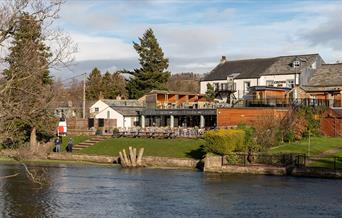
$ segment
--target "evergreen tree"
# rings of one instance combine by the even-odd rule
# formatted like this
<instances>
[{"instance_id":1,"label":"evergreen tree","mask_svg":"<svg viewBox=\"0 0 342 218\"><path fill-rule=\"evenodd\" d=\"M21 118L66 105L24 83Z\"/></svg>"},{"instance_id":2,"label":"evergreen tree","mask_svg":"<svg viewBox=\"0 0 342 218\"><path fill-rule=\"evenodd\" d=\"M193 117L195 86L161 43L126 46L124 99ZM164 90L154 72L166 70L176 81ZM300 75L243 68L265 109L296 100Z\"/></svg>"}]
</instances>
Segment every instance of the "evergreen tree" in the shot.
<instances>
[{"instance_id":1,"label":"evergreen tree","mask_svg":"<svg viewBox=\"0 0 342 218\"><path fill-rule=\"evenodd\" d=\"M117 97L118 96L120 96L127 99L128 95L126 88L126 82L122 75L118 72L116 72L111 75L112 83L110 95L113 99Z\"/></svg>"},{"instance_id":2,"label":"evergreen tree","mask_svg":"<svg viewBox=\"0 0 342 218\"><path fill-rule=\"evenodd\" d=\"M99 98L99 97L103 91L102 84L102 76L100 70L96 68L94 68L90 74L87 80L86 85L86 96L87 100L98 100Z\"/></svg>"},{"instance_id":3,"label":"evergreen tree","mask_svg":"<svg viewBox=\"0 0 342 218\"><path fill-rule=\"evenodd\" d=\"M101 82L101 86L103 90L102 94L105 99L112 99L115 97L113 96L112 95L113 83L112 79L112 75L107 71L103 77Z\"/></svg>"},{"instance_id":4,"label":"evergreen tree","mask_svg":"<svg viewBox=\"0 0 342 218\"><path fill-rule=\"evenodd\" d=\"M216 96L216 92L215 91L214 86L212 86L209 82L207 85L207 90L205 94L205 98L209 101L213 101L214 100Z\"/></svg>"},{"instance_id":5,"label":"evergreen tree","mask_svg":"<svg viewBox=\"0 0 342 218\"><path fill-rule=\"evenodd\" d=\"M139 60L141 66L139 69L135 69L132 73L133 77L129 82L127 86L130 98L138 98L142 96L148 92L154 89L167 90L166 84L170 76L170 72L165 71L168 67L168 59L164 57L164 54L154 34L152 29L147 29L142 38L139 38L140 44L133 42L133 46L136 51L140 57Z\"/></svg>"},{"instance_id":6,"label":"evergreen tree","mask_svg":"<svg viewBox=\"0 0 342 218\"><path fill-rule=\"evenodd\" d=\"M17 24L18 25L13 35L13 40L9 49L10 53L6 60L9 66L4 72L4 83L11 85L9 90L2 94L0 104L2 104L3 110L7 111L8 113L4 122L5 131L7 131L7 137L20 144L30 141L31 148L37 146L37 133L41 135L47 132L51 134L55 127L52 111L48 108L51 103L53 98L52 87L52 80L49 74L49 62L48 60L51 56L50 49L44 43L44 38L41 31L41 24L33 17L26 14L21 15Z\"/></svg>"}]
</instances>

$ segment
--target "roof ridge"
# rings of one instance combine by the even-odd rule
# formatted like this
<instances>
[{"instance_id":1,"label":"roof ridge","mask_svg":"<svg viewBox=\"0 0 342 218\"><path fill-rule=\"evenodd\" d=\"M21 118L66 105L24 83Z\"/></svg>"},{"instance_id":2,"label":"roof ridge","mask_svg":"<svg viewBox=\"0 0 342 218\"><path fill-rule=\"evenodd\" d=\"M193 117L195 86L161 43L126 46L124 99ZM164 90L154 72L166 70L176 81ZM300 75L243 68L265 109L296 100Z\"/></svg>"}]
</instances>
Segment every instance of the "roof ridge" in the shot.
<instances>
[{"instance_id":1,"label":"roof ridge","mask_svg":"<svg viewBox=\"0 0 342 218\"><path fill-rule=\"evenodd\" d=\"M325 65L342 65L342 63L330 63L326 64L322 64L322 66Z\"/></svg>"},{"instance_id":2,"label":"roof ridge","mask_svg":"<svg viewBox=\"0 0 342 218\"><path fill-rule=\"evenodd\" d=\"M219 65L223 65L230 62L245 61L255 60L259 60L274 59L284 57L291 57L306 56L315 55L319 55L319 53L309 53L309 54L289 55L278 56L268 57L252 58L245 59L229 60L222 64L217 64Z\"/></svg>"},{"instance_id":3,"label":"roof ridge","mask_svg":"<svg viewBox=\"0 0 342 218\"><path fill-rule=\"evenodd\" d=\"M305 54L295 55L291 55L277 56L280 57L289 57L302 56L318 55L320 54L318 53L308 53L310 54Z\"/></svg>"}]
</instances>

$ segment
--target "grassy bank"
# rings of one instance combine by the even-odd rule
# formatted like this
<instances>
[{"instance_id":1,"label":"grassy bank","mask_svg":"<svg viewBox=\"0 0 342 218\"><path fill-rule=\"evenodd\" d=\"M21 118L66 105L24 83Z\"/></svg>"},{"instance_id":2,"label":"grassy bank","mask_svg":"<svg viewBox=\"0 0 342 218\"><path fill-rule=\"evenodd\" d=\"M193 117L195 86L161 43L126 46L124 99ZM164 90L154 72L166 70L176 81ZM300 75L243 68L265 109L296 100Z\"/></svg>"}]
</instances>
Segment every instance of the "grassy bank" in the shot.
<instances>
[{"instance_id":1,"label":"grassy bank","mask_svg":"<svg viewBox=\"0 0 342 218\"><path fill-rule=\"evenodd\" d=\"M335 149L339 147L342 147L342 137L312 137L310 141L310 155L313 156L317 156L332 149ZM310 140L306 139L299 142L291 143L284 144L277 147L272 148L270 151L272 153L300 153L307 154L309 147L309 141ZM339 151L330 156L335 156L342 157L342 152L340 151Z\"/></svg>"},{"instance_id":2,"label":"grassy bank","mask_svg":"<svg viewBox=\"0 0 342 218\"><path fill-rule=\"evenodd\" d=\"M72 135L70 136L63 136L62 139L61 149L62 151L66 151L66 147L69 139L72 138L73 142L74 146L75 145L81 142L85 141L90 138L90 136L84 135Z\"/></svg>"},{"instance_id":3,"label":"grassy bank","mask_svg":"<svg viewBox=\"0 0 342 218\"><path fill-rule=\"evenodd\" d=\"M313 157L307 163L307 165L313 167L338 168L342 168L342 163L341 159L336 159L333 157L342 158L342 150L338 149L342 147L342 137L312 137L310 143L310 156ZM309 140L307 139L296 143L290 143L275 147L270 150L270 152L275 154L278 153L297 153L308 154L309 144Z\"/></svg>"},{"instance_id":4,"label":"grassy bank","mask_svg":"<svg viewBox=\"0 0 342 218\"><path fill-rule=\"evenodd\" d=\"M113 156L117 156L119 152L123 149L127 150L129 146L137 148L144 147L144 156L151 156L174 157L189 157L199 159L203 154L201 149L201 145L203 145L204 141L200 139L158 139L136 138L110 138L94 145L88 148L83 149L78 153L87 154L106 155Z\"/></svg>"}]
</instances>

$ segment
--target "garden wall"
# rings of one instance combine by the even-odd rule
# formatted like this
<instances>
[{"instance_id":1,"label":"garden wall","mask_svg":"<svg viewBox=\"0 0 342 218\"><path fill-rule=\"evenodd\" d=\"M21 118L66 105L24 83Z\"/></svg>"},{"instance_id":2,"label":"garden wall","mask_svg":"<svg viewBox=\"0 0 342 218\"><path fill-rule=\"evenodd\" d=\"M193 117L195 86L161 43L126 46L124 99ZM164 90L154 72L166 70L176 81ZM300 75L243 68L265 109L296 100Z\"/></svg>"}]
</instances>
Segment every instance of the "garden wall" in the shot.
<instances>
[{"instance_id":1,"label":"garden wall","mask_svg":"<svg viewBox=\"0 0 342 218\"><path fill-rule=\"evenodd\" d=\"M336 118L322 118L320 122L320 130L321 134L325 135L326 136L342 136L342 119Z\"/></svg>"},{"instance_id":2,"label":"garden wall","mask_svg":"<svg viewBox=\"0 0 342 218\"><path fill-rule=\"evenodd\" d=\"M287 173L286 167L280 167L264 165L238 166L240 165L223 165L222 157L220 156L207 156L204 161L204 171L207 172L226 173L247 174L253 174L274 175L286 175Z\"/></svg>"}]
</instances>

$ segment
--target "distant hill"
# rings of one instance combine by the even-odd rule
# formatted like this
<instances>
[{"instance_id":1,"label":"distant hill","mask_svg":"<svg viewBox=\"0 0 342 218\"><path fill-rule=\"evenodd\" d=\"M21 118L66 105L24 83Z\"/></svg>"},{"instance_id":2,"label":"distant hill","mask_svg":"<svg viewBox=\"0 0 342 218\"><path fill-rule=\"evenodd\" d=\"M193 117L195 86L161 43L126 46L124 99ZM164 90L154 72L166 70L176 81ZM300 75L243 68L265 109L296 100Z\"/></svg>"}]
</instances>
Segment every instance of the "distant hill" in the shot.
<instances>
[{"instance_id":1,"label":"distant hill","mask_svg":"<svg viewBox=\"0 0 342 218\"><path fill-rule=\"evenodd\" d=\"M200 74L189 72L191 73L180 73L171 75L171 76L167 84L167 88L171 91L176 91L191 92L195 92L199 93L200 89L200 81L203 75L204 74Z\"/></svg>"}]
</instances>

